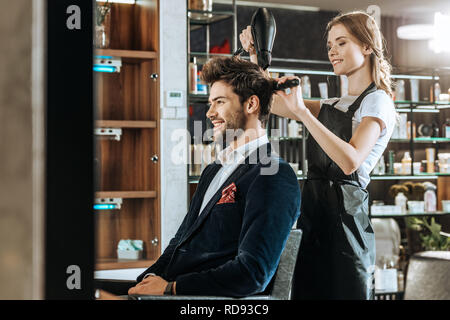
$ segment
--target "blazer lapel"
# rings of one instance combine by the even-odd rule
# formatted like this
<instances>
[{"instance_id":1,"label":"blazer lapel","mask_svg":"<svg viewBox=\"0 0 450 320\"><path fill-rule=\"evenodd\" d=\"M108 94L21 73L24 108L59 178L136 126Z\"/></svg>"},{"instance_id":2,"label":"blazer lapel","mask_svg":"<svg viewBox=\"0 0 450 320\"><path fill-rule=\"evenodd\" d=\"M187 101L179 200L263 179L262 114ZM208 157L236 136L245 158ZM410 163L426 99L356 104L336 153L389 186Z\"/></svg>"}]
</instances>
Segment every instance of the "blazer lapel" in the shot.
<instances>
[{"instance_id":1,"label":"blazer lapel","mask_svg":"<svg viewBox=\"0 0 450 320\"><path fill-rule=\"evenodd\" d=\"M195 202L191 204L190 210L192 213L190 221L190 225L197 219L200 208L203 201L204 196L209 185L212 180L220 169L221 165L214 161L209 167L205 168L204 176L200 180L196 192L198 196Z\"/></svg>"},{"instance_id":2,"label":"blazer lapel","mask_svg":"<svg viewBox=\"0 0 450 320\"><path fill-rule=\"evenodd\" d=\"M221 195L223 189L230 184L235 181L240 177L253 165L255 165L262 160L264 160L260 158L265 158L270 156L271 152L271 146L269 142L256 150L246 157L244 163L240 164L225 182L221 186L208 203L200 214L193 223L179 244L180 245L186 241L201 225L204 220L208 217L212 209L220 199ZM210 184L206 182L207 181L211 182L218 170L211 171L208 176L208 181L206 178L201 190L199 189L200 192L203 192L203 196L198 201L197 207L200 207L202 201L207 188ZM200 188L200 184L198 187ZM198 210L194 212L198 212Z\"/></svg>"},{"instance_id":3,"label":"blazer lapel","mask_svg":"<svg viewBox=\"0 0 450 320\"><path fill-rule=\"evenodd\" d=\"M185 235L183 239L179 244L180 245L186 241L198 228L210 213L212 209L220 199L223 188L230 184L243 174L251 165L243 163L239 165L236 169L230 176L221 186L208 203L189 229L189 230Z\"/></svg>"}]
</instances>

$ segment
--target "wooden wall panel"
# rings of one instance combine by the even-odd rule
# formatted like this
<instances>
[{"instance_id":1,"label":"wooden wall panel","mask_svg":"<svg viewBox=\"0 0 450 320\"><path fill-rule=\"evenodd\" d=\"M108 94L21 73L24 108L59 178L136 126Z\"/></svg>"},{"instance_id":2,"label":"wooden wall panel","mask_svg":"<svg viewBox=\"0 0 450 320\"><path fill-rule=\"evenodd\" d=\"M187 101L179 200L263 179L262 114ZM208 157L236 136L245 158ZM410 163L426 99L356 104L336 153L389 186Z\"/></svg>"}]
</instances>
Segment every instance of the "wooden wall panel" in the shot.
<instances>
[{"instance_id":1,"label":"wooden wall panel","mask_svg":"<svg viewBox=\"0 0 450 320\"><path fill-rule=\"evenodd\" d=\"M154 141L154 133L155 129L122 129L121 141L109 140L103 140L99 141L100 149L100 161L101 165L99 186L101 191L143 191L158 190L158 185L156 179L159 166L151 161L152 155L157 154L158 146Z\"/></svg>"},{"instance_id":2,"label":"wooden wall panel","mask_svg":"<svg viewBox=\"0 0 450 320\"><path fill-rule=\"evenodd\" d=\"M122 239L139 239L144 241L145 254L143 258L148 259L159 257L160 247L160 240L157 246L152 245L152 240L160 237L160 224L159 213L153 209L155 200L151 199L124 199L121 210L104 210L96 215L96 225L102 228L97 228L96 241L96 245L97 259L112 259L117 257L117 248L118 242Z\"/></svg>"},{"instance_id":3,"label":"wooden wall panel","mask_svg":"<svg viewBox=\"0 0 450 320\"><path fill-rule=\"evenodd\" d=\"M110 30L111 34L110 43L110 49L117 49L153 51L157 51L159 47L159 9L156 1L140 1L140 5L119 4L113 3L111 8L110 23Z\"/></svg>"}]
</instances>

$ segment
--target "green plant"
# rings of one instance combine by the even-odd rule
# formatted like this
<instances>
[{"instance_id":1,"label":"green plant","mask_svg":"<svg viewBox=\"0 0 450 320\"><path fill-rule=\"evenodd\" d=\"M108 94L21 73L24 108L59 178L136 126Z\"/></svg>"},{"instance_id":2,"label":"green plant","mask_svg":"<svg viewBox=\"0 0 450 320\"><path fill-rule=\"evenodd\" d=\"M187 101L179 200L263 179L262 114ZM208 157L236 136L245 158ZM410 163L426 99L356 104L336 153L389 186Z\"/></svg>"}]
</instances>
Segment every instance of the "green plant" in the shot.
<instances>
[{"instance_id":1,"label":"green plant","mask_svg":"<svg viewBox=\"0 0 450 320\"><path fill-rule=\"evenodd\" d=\"M421 232L419 235L422 241L422 247L426 250L439 251L443 251L450 250L450 238L448 234L441 231L441 225L435 222L435 218L433 216L431 219L431 223L428 223L426 216L422 218L414 217L409 217L406 221L408 227L416 231Z\"/></svg>"},{"instance_id":2,"label":"green plant","mask_svg":"<svg viewBox=\"0 0 450 320\"><path fill-rule=\"evenodd\" d=\"M105 0L107 1L102 5L98 5L100 4L96 3L96 16L95 14L96 20L96 24L97 26L101 26L103 24L106 17L109 12L110 12L111 8L111 3L109 3L109 0Z\"/></svg>"}]
</instances>

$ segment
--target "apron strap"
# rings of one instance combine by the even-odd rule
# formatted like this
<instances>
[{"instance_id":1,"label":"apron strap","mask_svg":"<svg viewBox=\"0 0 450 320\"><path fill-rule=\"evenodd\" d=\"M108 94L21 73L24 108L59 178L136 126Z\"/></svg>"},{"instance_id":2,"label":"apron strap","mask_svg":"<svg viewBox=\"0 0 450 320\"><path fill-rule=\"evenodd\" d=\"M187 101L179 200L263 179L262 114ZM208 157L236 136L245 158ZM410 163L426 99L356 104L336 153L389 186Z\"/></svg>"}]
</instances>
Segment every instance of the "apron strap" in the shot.
<instances>
[{"instance_id":1,"label":"apron strap","mask_svg":"<svg viewBox=\"0 0 450 320\"><path fill-rule=\"evenodd\" d=\"M373 81L363 92L353 103L348 109L346 114L350 114L352 116L358 108L359 108L362 101L365 97L367 95L377 90Z\"/></svg>"}]
</instances>

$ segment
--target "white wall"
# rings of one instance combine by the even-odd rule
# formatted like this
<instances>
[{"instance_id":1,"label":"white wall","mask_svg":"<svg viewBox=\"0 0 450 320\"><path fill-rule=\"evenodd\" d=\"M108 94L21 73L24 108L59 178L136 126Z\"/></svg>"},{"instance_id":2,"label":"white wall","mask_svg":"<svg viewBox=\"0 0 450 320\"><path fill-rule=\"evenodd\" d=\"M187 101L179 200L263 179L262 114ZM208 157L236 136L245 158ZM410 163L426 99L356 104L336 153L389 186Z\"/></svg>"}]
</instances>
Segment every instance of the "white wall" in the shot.
<instances>
[{"instance_id":1,"label":"white wall","mask_svg":"<svg viewBox=\"0 0 450 320\"><path fill-rule=\"evenodd\" d=\"M186 69L187 65L187 55L186 0L160 0L160 89L161 117L160 140L161 182L161 245L162 251L166 248L170 240L176 232L188 210L188 195L187 164L174 164L170 156L175 146L179 146L180 142L172 141L171 137L174 130L181 129L187 130L187 101L186 97L187 79ZM183 91L183 107L167 107L165 98L166 92L172 90ZM187 153L187 142L182 146Z\"/></svg>"}]
</instances>

